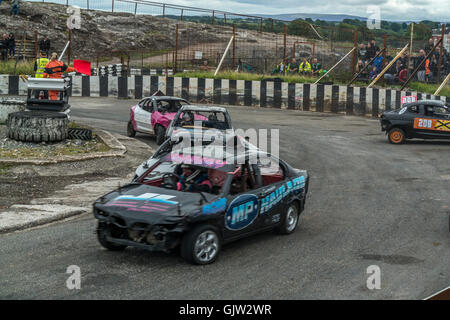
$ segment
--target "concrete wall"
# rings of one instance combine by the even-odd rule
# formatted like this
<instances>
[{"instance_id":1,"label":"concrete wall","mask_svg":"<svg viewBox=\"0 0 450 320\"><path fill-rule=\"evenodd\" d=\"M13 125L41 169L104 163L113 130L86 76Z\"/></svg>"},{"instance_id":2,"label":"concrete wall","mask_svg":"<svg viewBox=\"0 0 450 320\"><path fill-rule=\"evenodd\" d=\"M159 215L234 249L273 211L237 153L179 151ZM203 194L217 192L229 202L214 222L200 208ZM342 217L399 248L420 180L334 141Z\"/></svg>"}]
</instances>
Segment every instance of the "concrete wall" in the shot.
<instances>
[{"instance_id":1,"label":"concrete wall","mask_svg":"<svg viewBox=\"0 0 450 320\"><path fill-rule=\"evenodd\" d=\"M282 82L188 78L157 76L132 76L128 77L98 76L73 76L71 94L75 96L112 97L140 99L160 90L167 95L180 96L192 102L251 106L295 109L307 111L328 112L359 115L376 116L381 112L399 107L401 96L410 95L418 95L418 99L435 99L450 102L450 97L436 96L414 92L383 89L356 87L350 87L339 85L294 84ZM0 75L0 94L19 95L26 95L26 84L19 80L17 76Z\"/></svg>"}]
</instances>

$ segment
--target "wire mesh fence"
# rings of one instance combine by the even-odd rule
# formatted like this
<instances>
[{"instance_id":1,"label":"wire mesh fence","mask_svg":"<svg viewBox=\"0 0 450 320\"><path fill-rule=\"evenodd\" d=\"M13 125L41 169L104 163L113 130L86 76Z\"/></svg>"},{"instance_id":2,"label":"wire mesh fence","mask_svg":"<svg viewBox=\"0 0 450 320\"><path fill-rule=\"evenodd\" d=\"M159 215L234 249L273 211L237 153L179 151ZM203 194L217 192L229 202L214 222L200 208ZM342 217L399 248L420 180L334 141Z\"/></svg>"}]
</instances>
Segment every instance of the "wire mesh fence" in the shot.
<instances>
[{"instance_id":1,"label":"wire mesh fence","mask_svg":"<svg viewBox=\"0 0 450 320\"><path fill-rule=\"evenodd\" d=\"M287 21L233 13L224 11L172 5L142 0L35 0L39 2L50 2L71 6L75 5L85 9L128 14L135 17L137 22L142 15L158 18L159 28L149 28L146 36L152 39L151 44L136 51L130 43L130 49L103 51L97 48L92 56L85 56L73 51L73 57L90 60L97 67L110 64L120 63L126 66L125 70L138 69L145 74L157 69L172 73L187 71L214 71L223 57L221 70L237 71L251 73L280 75L279 64L289 65L294 57L299 66L304 62L311 65L316 61L321 64L322 70L329 70L340 61L329 76L331 80L337 79L347 82L358 70L358 64L361 60L367 61L365 54L375 41L376 50L384 49L382 56L389 59L394 56L411 40L409 36L384 34L379 30L371 30L363 28L349 28L344 25L324 25L319 21L313 23L303 20ZM415 35L412 45L407 54L417 55L428 43L428 36L419 37ZM448 73L450 60L447 56L442 62L441 69L442 77ZM342 59L355 45L358 49ZM414 67L413 61L409 66L411 72ZM288 74L298 74L291 69ZM229 50L224 54L228 44Z\"/></svg>"}]
</instances>

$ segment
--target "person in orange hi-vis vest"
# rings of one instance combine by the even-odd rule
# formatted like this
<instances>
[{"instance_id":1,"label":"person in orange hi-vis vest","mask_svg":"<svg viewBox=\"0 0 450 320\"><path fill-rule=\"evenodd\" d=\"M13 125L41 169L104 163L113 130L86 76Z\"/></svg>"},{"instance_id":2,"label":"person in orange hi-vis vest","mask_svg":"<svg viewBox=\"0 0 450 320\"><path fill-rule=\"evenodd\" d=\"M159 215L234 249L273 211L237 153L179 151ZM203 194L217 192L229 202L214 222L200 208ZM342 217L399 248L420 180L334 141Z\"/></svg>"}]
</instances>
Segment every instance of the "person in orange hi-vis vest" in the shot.
<instances>
[{"instance_id":1,"label":"person in orange hi-vis vest","mask_svg":"<svg viewBox=\"0 0 450 320\"><path fill-rule=\"evenodd\" d=\"M426 77L426 81L428 82L430 75L430 61L428 58L425 63L426 67L426 74L425 72Z\"/></svg>"},{"instance_id":2,"label":"person in orange hi-vis vest","mask_svg":"<svg viewBox=\"0 0 450 320\"><path fill-rule=\"evenodd\" d=\"M69 67L62 62L57 60L58 56L57 53L52 53L50 62L45 66L45 71L43 77L46 78L62 79L64 73L67 72L72 72L76 71L73 67ZM58 95L59 91L55 91L49 90L49 96L50 100L58 100Z\"/></svg>"}]
</instances>

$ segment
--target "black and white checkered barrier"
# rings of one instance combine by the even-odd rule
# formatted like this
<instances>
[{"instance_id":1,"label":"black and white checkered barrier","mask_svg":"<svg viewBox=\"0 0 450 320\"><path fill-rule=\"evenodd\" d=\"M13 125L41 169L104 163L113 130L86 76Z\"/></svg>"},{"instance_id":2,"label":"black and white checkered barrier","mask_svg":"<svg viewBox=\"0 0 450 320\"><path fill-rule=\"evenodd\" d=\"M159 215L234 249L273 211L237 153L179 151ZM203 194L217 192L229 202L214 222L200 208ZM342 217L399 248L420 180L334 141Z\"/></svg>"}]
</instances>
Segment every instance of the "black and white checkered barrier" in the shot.
<instances>
[{"instance_id":1,"label":"black and white checkered barrier","mask_svg":"<svg viewBox=\"0 0 450 320\"><path fill-rule=\"evenodd\" d=\"M166 69L150 69L146 68L142 69L134 68L130 68L130 74L131 76L136 75L142 76L149 75L165 75L166 73ZM173 74L173 69L167 69L167 74L168 76L172 76Z\"/></svg>"},{"instance_id":2,"label":"black and white checkered barrier","mask_svg":"<svg viewBox=\"0 0 450 320\"><path fill-rule=\"evenodd\" d=\"M203 103L295 109L307 111L330 112L347 114L375 116L383 111L398 108L401 103L401 96L417 95L419 100L426 99L441 100L450 104L450 97L429 95L415 92L384 89L353 87L334 85L297 84L282 82L190 78L155 76L135 76L125 77L103 76L72 76L71 96L102 97L111 97L140 99L145 96L149 96L159 89L168 96L178 96L193 102ZM26 95L26 83L19 81L19 76L0 75L0 94L7 95Z\"/></svg>"}]
</instances>

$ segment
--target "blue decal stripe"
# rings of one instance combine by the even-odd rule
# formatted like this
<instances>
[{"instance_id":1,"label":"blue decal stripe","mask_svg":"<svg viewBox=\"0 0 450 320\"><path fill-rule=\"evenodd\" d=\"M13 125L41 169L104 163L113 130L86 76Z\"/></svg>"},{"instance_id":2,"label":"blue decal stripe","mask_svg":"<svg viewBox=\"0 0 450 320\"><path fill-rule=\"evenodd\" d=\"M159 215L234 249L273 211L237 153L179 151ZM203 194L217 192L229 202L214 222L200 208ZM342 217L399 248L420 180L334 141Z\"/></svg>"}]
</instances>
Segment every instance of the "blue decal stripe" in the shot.
<instances>
[{"instance_id":1,"label":"blue decal stripe","mask_svg":"<svg viewBox=\"0 0 450 320\"><path fill-rule=\"evenodd\" d=\"M121 196L116 199L117 200L121 199L132 200L139 200L146 201L163 203L168 204L174 204L174 205L178 203L179 202L167 200L161 199L143 198L135 197L131 197Z\"/></svg>"}]
</instances>

